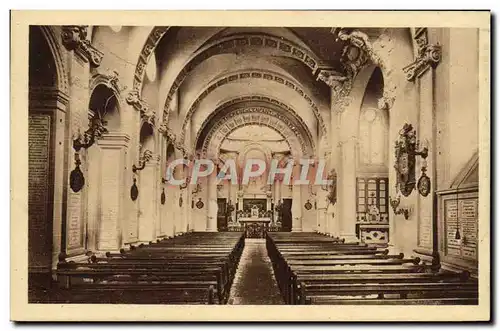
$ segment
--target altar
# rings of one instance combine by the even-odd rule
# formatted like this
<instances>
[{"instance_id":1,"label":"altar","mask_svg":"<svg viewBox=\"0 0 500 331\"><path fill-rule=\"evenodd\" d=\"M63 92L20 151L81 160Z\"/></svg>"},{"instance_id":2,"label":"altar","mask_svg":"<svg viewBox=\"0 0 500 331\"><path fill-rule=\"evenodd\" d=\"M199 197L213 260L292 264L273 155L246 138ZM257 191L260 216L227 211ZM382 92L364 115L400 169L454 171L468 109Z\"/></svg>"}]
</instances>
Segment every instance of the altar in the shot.
<instances>
[{"instance_id":1,"label":"altar","mask_svg":"<svg viewBox=\"0 0 500 331\"><path fill-rule=\"evenodd\" d=\"M265 235L269 228L269 224L271 221L271 219L267 217L261 218L244 218L238 219L243 228L246 238L265 238Z\"/></svg>"},{"instance_id":2,"label":"altar","mask_svg":"<svg viewBox=\"0 0 500 331\"><path fill-rule=\"evenodd\" d=\"M268 216L266 212L260 213L258 206L253 206L250 213L249 217L245 216L238 218L238 220L242 227L245 234L245 238L265 238L265 235L269 228L269 224L271 223L271 217Z\"/></svg>"}]
</instances>

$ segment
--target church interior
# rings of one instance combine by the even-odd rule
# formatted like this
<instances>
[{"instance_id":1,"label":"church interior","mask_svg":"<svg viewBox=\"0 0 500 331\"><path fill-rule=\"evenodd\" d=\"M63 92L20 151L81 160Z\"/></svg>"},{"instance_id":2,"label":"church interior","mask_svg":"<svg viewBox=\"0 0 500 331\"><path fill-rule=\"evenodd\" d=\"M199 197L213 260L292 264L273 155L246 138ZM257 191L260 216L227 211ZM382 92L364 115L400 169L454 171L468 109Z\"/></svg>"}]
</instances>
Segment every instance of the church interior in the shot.
<instances>
[{"instance_id":1,"label":"church interior","mask_svg":"<svg viewBox=\"0 0 500 331\"><path fill-rule=\"evenodd\" d=\"M166 26L29 26L29 232L28 265L29 303L258 304L422 304L435 305L478 304L479 97L479 29L467 28L218 27ZM210 175L192 184L187 166L177 166L171 174L166 169L172 161L182 159L192 162L203 157L212 160L219 171L230 159L240 165L253 158L283 164L291 160L308 159L323 160L326 184L293 185L278 175L270 184L264 176L251 178L248 183L221 181ZM187 179L183 185L170 185L168 176ZM292 177L296 180L304 165L294 163Z\"/></svg>"}]
</instances>

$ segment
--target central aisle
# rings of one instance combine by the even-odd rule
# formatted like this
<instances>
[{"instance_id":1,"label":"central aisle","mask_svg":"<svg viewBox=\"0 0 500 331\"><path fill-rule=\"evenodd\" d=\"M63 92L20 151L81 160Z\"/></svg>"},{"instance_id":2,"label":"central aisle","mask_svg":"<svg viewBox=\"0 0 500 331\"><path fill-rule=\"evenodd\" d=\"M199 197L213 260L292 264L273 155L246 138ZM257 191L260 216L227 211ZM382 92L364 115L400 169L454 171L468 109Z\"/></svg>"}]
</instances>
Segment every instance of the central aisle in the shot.
<instances>
[{"instance_id":1,"label":"central aisle","mask_svg":"<svg viewBox=\"0 0 500 331\"><path fill-rule=\"evenodd\" d=\"M239 305L261 305L284 304L278 287L275 280L271 263L267 254L265 239L246 239L245 245L229 296L228 304Z\"/></svg>"}]
</instances>

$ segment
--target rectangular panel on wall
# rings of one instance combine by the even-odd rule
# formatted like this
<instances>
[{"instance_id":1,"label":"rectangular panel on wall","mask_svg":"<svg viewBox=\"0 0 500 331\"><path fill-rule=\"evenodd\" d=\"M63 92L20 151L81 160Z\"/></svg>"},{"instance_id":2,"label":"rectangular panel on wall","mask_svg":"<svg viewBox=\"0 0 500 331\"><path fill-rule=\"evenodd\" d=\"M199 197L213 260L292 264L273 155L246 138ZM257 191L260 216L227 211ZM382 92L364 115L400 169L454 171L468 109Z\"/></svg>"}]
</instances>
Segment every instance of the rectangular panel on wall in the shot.
<instances>
[{"instance_id":1,"label":"rectangular panel on wall","mask_svg":"<svg viewBox=\"0 0 500 331\"><path fill-rule=\"evenodd\" d=\"M28 168L28 199L29 237L29 248L30 256L29 267L35 267L50 266L51 256L46 253L51 251L52 233L52 201L53 187L51 169L52 165L51 146L51 123L52 119L50 114L29 114L29 128L28 141L29 145Z\"/></svg>"},{"instance_id":2,"label":"rectangular panel on wall","mask_svg":"<svg viewBox=\"0 0 500 331\"><path fill-rule=\"evenodd\" d=\"M445 263L450 263L456 266L467 268L471 271L477 270L478 250L478 191L468 191L440 193L438 201L440 232L439 238L441 259Z\"/></svg>"},{"instance_id":3,"label":"rectangular panel on wall","mask_svg":"<svg viewBox=\"0 0 500 331\"><path fill-rule=\"evenodd\" d=\"M99 229L99 240L98 245L99 249L115 249L119 247L118 236L118 232L120 200L120 176L121 172L119 168L120 164L121 163L116 161L121 159L121 150L116 148L103 148L101 152L102 167L101 188L101 211Z\"/></svg>"}]
</instances>

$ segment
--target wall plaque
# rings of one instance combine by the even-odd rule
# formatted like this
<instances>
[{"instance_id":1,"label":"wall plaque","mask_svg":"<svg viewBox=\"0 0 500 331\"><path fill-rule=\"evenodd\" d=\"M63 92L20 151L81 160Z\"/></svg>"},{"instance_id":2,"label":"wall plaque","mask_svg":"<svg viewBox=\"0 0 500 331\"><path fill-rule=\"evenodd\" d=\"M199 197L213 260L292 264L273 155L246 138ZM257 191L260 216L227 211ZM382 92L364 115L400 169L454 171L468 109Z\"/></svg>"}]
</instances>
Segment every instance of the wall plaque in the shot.
<instances>
[{"instance_id":1,"label":"wall plaque","mask_svg":"<svg viewBox=\"0 0 500 331\"><path fill-rule=\"evenodd\" d=\"M29 229L28 233L29 255L29 267L44 266L50 263L50 256L47 257L46 252L51 249L51 241L52 203L52 199L51 195L53 191L51 179L51 155L50 151L51 139L51 116L47 114L30 114L29 119L28 142L29 146L28 155L28 209Z\"/></svg>"},{"instance_id":2,"label":"wall plaque","mask_svg":"<svg viewBox=\"0 0 500 331\"><path fill-rule=\"evenodd\" d=\"M477 259L477 242L478 220L478 215L477 211L478 205L478 197L460 197L457 199L449 199L444 201L445 229L446 239L445 244L446 254L468 259ZM457 229L459 234L457 237Z\"/></svg>"},{"instance_id":3,"label":"wall plaque","mask_svg":"<svg viewBox=\"0 0 500 331\"><path fill-rule=\"evenodd\" d=\"M35 115L29 114L29 135L28 139L29 145L29 160L28 164L29 168L28 174L29 178L28 185L29 194L28 201L30 219L35 218L44 223L47 217L48 212L47 208L49 200L50 185L49 181L50 175L50 156L49 152L50 140L51 118L50 115L37 114Z\"/></svg>"},{"instance_id":4,"label":"wall plaque","mask_svg":"<svg viewBox=\"0 0 500 331\"><path fill-rule=\"evenodd\" d=\"M81 194L79 193L70 192L69 195L69 202L68 200L69 209L67 225L67 245L68 249L72 249L81 248L83 245L82 218L81 199Z\"/></svg>"}]
</instances>

